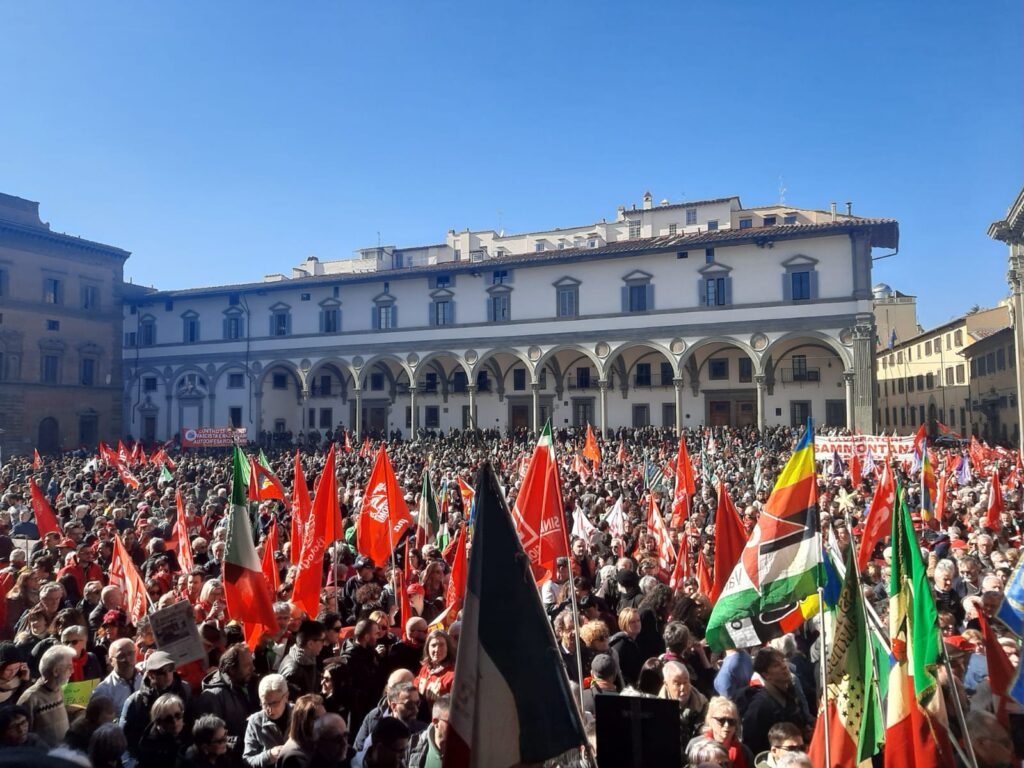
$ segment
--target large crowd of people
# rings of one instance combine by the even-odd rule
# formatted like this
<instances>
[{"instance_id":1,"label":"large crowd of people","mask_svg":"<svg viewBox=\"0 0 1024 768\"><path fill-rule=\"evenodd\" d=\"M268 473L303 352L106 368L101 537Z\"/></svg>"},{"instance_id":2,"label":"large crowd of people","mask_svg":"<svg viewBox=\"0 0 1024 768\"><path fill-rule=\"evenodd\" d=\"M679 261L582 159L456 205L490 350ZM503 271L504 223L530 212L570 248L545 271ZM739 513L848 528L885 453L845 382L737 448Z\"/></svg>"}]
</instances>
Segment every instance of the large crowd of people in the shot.
<instances>
[{"instance_id":1,"label":"large crowd of people","mask_svg":"<svg viewBox=\"0 0 1024 768\"><path fill-rule=\"evenodd\" d=\"M472 483L477 466L490 459L511 504L537 437L528 433L467 432L388 441L387 451L410 510L417 510L425 471L437 492L449 538L408 534L389 562L375 562L357 549L354 525L374 460L371 451L342 451L345 431L327 432L337 443L336 480L345 532L325 556L320 609L310 616L291 602L295 579L288 504L271 500L252 505L253 537L261 554L275 519L279 585L273 606L277 624L253 639L227 609L222 571L232 466L228 451L169 452L175 465L170 482L163 465L134 465L137 487L91 453L5 461L0 477L0 747L46 752L80 764L131 768L325 766L436 768L444 755L461 623L444 603L452 571L450 539L468 517L458 480ZM811 767L807 754L822 695L817 620L758 647L714 653L703 638L712 606L696 576L672 586L645 525L646 494L672 495L671 483L652 488L650 466L669 467L677 452L675 431L649 428L603 435L599 467L581 460L582 430L555 430L567 530L577 521L568 551L539 591L589 735L595 734L596 702L604 695L651 697L678 702L681 766ZM938 676L949 706L951 738L970 747L981 768L1010 765L1024 755L1024 729L1006 728L990 684L978 613L994 620L1001 644L1016 664L1019 642L995 617L1021 548L1021 487L1015 455L1004 453L947 479L944 515L929 525L922 521L919 471L895 456L891 462L914 515L950 664ZM672 530L676 548L713 565L718 493L728 493L748 531L753 529L800 432L791 428L694 430L686 436L698 486L686 519ZM190 602L205 656L181 666L158 646L147 615L132 623L122 588L109 583L116 533L145 583L150 612L183 601ZM838 557L855 545L879 475L822 462L817 480L822 533ZM891 551L882 540L861 576L866 600L886 628ZM311 494L325 466L328 440L304 436L298 455ZM61 531L40 536L31 501L30 482L35 482L54 508ZM291 490L295 449L264 440L270 470ZM183 571L174 537L177 492L183 500L194 566ZM1003 478L1005 508L996 531L984 525L993 469ZM66 684L95 680L87 701L65 701ZM621 534L604 519L620 499L627 523ZM954 443L935 452L940 473L963 448ZM1024 713L1011 704L1009 722L1018 724Z\"/></svg>"}]
</instances>

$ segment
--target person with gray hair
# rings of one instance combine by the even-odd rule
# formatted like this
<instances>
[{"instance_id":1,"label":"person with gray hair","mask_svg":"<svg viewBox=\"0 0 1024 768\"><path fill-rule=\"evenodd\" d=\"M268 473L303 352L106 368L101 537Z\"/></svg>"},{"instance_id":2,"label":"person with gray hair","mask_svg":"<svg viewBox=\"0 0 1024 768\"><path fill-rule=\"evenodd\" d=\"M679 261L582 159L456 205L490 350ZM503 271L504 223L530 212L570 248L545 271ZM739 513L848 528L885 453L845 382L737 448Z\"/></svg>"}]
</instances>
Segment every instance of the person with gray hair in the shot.
<instances>
[{"instance_id":1,"label":"person with gray hair","mask_svg":"<svg viewBox=\"0 0 1024 768\"><path fill-rule=\"evenodd\" d=\"M261 709L248 716L244 738L243 760L249 768L268 768L276 764L286 740L289 727L292 705L289 701L289 692L287 680L281 675L276 673L267 675L261 679L258 690Z\"/></svg>"},{"instance_id":2,"label":"person with gray hair","mask_svg":"<svg viewBox=\"0 0 1024 768\"><path fill-rule=\"evenodd\" d=\"M70 679L75 651L64 645L56 645L45 651L39 662L40 679L28 688L22 695L17 703L27 711L29 716L29 730L50 746L57 746L63 741L70 724L63 698L63 687Z\"/></svg>"},{"instance_id":3,"label":"person with gray hair","mask_svg":"<svg viewBox=\"0 0 1024 768\"><path fill-rule=\"evenodd\" d=\"M692 766L696 766L706 763L718 765L727 765L729 760L729 752L723 745L711 738L702 738L693 741L689 746L686 753L687 763Z\"/></svg>"},{"instance_id":4,"label":"person with gray hair","mask_svg":"<svg viewBox=\"0 0 1024 768\"><path fill-rule=\"evenodd\" d=\"M61 644L71 648L75 653L76 667L80 667L80 671L73 674L73 682L96 679L103 676L104 667L94 654L87 649L89 635L87 627L80 625L73 625L64 628L60 635Z\"/></svg>"},{"instance_id":5,"label":"person with gray hair","mask_svg":"<svg viewBox=\"0 0 1024 768\"><path fill-rule=\"evenodd\" d=\"M809 756L802 752L790 752L782 756L776 761L775 768L814 768L813 764Z\"/></svg>"}]
</instances>

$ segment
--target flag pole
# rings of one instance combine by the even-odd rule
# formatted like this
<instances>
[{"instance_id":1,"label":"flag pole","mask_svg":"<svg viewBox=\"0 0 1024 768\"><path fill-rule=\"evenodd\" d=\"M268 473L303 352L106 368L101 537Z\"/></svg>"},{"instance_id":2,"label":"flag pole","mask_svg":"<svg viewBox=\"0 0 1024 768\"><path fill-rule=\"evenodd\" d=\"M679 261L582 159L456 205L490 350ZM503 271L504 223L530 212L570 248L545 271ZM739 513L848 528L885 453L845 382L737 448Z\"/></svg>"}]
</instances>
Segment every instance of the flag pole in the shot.
<instances>
[{"instance_id":1,"label":"flag pole","mask_svg":"<svg viewBox=\"0 0 1024 768\"><path fill-rule=\"evenodd\" d=\"M819 586L817 591L819 599L819 614L821 649L820 663L821 667L822 700L822 707L826 720L824 729L823 727L825 759L826 768L831 768L831 749L829 728L827 726L828 708L828 658L826 634L824 588Z\"/></svg>"}]
</instances>

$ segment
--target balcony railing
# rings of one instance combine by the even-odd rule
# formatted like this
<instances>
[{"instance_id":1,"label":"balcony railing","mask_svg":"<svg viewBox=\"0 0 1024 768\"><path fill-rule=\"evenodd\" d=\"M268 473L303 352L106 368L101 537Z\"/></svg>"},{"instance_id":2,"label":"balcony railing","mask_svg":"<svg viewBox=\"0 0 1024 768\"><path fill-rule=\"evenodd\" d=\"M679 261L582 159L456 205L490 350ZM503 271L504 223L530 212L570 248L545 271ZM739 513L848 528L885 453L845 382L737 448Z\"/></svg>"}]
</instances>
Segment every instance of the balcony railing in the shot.
<instances>
[{"instance_id":1,"label":"balcony railing","mask_svg":"<svg viewBox=\"0 0 1024 768\"><path fill-rule=\"evenodd\" d=\"M638 388L673 387L673 378L671 375L666 377L659 374L652 374L647 376L634 376L632 380L632 387Z\"/></svg>"},{"instance_id":2,"label":"balcony railing","mask_svg":"<svg viewBox=\"0 0 1024 768\"><path fill-rule=\"evenodd\" d=\"M582 380L575 377L569 377L568 382L568 388L571 390L586 390L597 389L597 384L596 379L591 379L587 378Z\"/></svg>"},{"instance_id":3,"label":"balcony railing","mask_svg":"<svg viewBox=\"0 0 1024 768\"><path fill-rule=\"evenodd\" d=\"M781 379L783 384L796 383L811 383L818 384L821 380L821 375L820 368L783 368L781 371Z\"/></svg>"}]
</instances>

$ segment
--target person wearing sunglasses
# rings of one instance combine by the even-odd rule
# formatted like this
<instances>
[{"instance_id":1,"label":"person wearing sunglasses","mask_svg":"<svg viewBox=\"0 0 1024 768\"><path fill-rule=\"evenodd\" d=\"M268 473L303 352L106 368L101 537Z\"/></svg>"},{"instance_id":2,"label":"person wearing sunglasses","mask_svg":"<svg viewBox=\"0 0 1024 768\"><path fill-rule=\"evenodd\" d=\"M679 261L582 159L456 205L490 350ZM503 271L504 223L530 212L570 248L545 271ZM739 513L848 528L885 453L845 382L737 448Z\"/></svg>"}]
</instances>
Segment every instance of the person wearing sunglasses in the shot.
<instances>
[{"instance_id":1,"label":"person wearing sunglasses","mask_svg":"<svg viewBox=\"0 0 1024 768\"><path fill-rule=\"evenodd\" d=\"M756 768L752 751L740 741L740 723L739 712L734 702L722 696L715 696L708 702L706 719L700 734L687 745L687 754L701 739L710 739L721 745L726 751L732 768Z\"/></svg>"},{"instance_id":2,"label":"person wearing sunglasses","mask_svg":"<svg viewBox=\"0 0 1024 768\"><path fill-rule=\"evenodd\" d=\"M225 721L215 715L207 714L198 718L193 726L192 733L193 744L186 751L183 757L178 761L177 768L225 768L229 765L228 758L228 738Z\"/></svg>"},{"instance_id":3,"label":"person wearing sunglasses","mask_svg":"<svg viewBox=\"0 0 1024 768\"><path fill-rule=\"evenodd\" d=\"M146 727L132 757L138 761L133 764L143 768L175 768L179 758L181 739L185 723L185 704L180 697L172 693L166 693L159 696L149 710L150 723Z\"/></svg>"},{"instance_id":4,"label":"person wearing sunglasses","mask_svg":"<svg viewBox=\"0 0 1024 768\"><path fill-rule=\"evenodd\" d=\"M136 758L141 740L152 721L151 710L156 701L166 694L172 694L187 705L191 697L191 690L176 672L175 662L166 651L153 651L147 656L143 666L144 678L140 689L129 696L125 702L120 719L128 744L128 752L130 757Z\"/></svg>"},{"instance_id":5,"label":"person wearing sunglasses","mask_svg":"<svg viewBox=\"0 0 1024 768\"><path fill-rule=\"evenodd\" d=\"M770 746L768 751L758 754L756 758L756 768L777 768L780 760L786 755L792 753L800 754L804 753L806 746L800 729L792 723L786 722L780 722L772 726L767 734Z\"/></svg>"}]
</instances>

